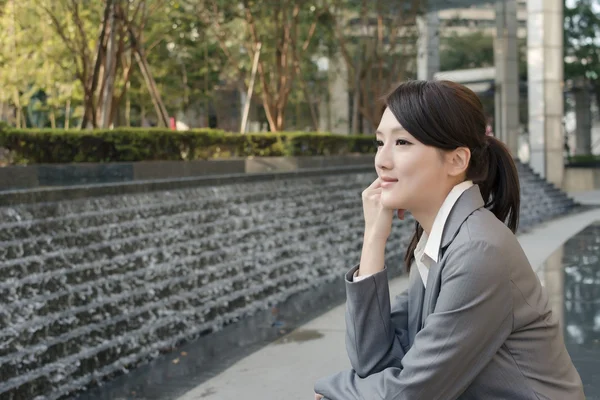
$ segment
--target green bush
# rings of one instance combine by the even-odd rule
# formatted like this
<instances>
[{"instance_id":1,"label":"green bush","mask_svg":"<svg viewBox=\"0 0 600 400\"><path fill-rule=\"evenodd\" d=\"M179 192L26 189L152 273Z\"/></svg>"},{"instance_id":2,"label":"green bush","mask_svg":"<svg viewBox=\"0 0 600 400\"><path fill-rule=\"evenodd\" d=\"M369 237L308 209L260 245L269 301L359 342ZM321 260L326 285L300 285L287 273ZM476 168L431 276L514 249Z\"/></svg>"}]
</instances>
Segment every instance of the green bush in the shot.
<instances>
[{"instance_id":1,"label":"green bush","mask_svg":"<svg viewBox=\"0 0 600 400\"><path fill-rule=\"evenodd\" d=\"M293 156L330 155L354 153L374 153L373 138L369 135L341 135L325 133L287 132L279 133L253 133L244 135L213 129L198 129L186 131L178 131L156 128L120 128L112 130L17 129L0 126L0 147L8 149L15 164L94 162L125 162L159 160L190 160L258 156Z\"/></svg>"},{"instance_id":2,"label":"green bush","mask_svg":"<svg viewBox=\"0 0 600 400\"><path fill-rule=\"evenodd\" d=\"M573 164L582 163L596 163L600 162L600 155L576 155L569 157L569 162Z\"/></svg>"}]
</instances>

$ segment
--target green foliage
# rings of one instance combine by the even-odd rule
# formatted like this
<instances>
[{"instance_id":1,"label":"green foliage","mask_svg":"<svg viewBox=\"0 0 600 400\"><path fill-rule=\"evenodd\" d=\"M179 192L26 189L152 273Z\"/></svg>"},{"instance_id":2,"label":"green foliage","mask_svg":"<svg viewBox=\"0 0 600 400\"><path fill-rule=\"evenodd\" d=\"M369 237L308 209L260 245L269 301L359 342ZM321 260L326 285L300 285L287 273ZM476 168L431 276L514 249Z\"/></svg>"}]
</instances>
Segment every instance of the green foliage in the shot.
<instances>
[{"instance_id":1,"label":"green foliage","mask_svg":"<svg viewBox=\"0 0 600 400\"><path fill-rule=\"evenodd\" d=\"M448 36L442 37L440 41L440 66L442 71L458 70L463 69L491 67L495 66L494 59L494 41L493 36L489 35L482 31L475 31L475 32L461 35L454 33ZM519 77L526 80L527 74L527 44L525 39L518 39L519 63Z\"/></svg>"},{"instance_id":2,"label":"green foliage","mask_svg":"<svg viewBox=\"0 0 600 400\"><path fill-rule=\"evenodd\" d=\"M569 163L570 165L581 164L595 164L593 165L600 163L600 155L594 155L591 154L587 155L575 155L570 157L569 159Z\"/></svg>"},{"instance_id":3,"label":"green foliage","mask_svg":"<svg viewBox=\"0 0 600 400\"><path fill-rule=\"evenodd\" d=\"M212 129L201 129L185 131L175 131L157 128L146 129L134 128L107 130L18 129L0 127L0 146L9 150L15 163L22 164L90 162L128 162L158 160L176 160L185 161L203 159L258 156L293 156L326 155L375 152L371 136L349 136L324 133L261 133L241 135Z\"/></svg>"},{"instance_id":4,"label":"green foliage","mask_svg":"<svg viewBox=\"0 0 600 400\"><path fill-rule=\"evenodd\" d=\"M285 135L288 136L289 149L290 155L300 156L345 154L352 153L369 153L374 151L373 139L371 136L359 135L338 135L326 133L303 133L289 133Z\"/></svg>"},{"instance_id":5,"label":"green foliage","mask_svg":"<svg viewBox=\"0 0 600 400\"><path fill-rule=\"evenodd\" d=\"M480 31L464 35L459 35L455 33L449 36L442 37L440 40L440 62L441 70L446 71L451 70L475 68L489 67L494 66L494 52L493 37Z\"/></svg>"},{"instance_id":6,"label":"green foliage","mask_svg":"<svg viewBox=\"0 0 600 400\"><path fill-rule=\"evenodd\" d=\"M93 40L84 41L81 35L82 31L87 33L87 40L96 37L102 2L93 2L86 5L79 16L82 22L81 26L75 25L67 9L67 0L19 0L0 4L0 85L3 89L0 93L0 102L8 103L19 109L29 108L28 123L43 126L48 118L33 117L33 114L52 112L62 115L67 102L80 103L84 97L81 83L77 78L82 69L89 68L90 58L85 66L81 58L77 58L72 43L85 43L85 49L92 55L96 46ZM65 38L59 35L53 27L52 16L59 16L59 23ZM16 126L20 125L21 121L17 121Z\"/></svg>"},{"instance_id":7,"label":"green foliage","mask_svg":"<svg viewBox=\"0 0 600 400\"><path fill-rule=\"evenodd\" d=\"M564 13L565 21L564 37L565 67L565 79L582 78L586 78L596 85L600 80L600 13L595 11L595 1L587 0L575 0L571 7L565 5Z\"/></svg>"}]
</instances>

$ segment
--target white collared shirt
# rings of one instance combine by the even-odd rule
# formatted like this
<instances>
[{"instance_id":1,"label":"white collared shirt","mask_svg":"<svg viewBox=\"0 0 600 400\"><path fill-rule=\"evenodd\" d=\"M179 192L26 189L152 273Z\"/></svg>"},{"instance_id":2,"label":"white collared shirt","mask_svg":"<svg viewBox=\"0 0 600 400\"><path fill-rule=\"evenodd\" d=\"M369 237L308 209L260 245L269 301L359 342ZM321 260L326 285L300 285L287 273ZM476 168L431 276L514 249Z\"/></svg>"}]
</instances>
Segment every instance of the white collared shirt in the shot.
<instances>
[{"instance_id":1,"label":"white collared shirt","mask_svg":"<svg viewBox=\"0 0 600 400\"><path fill-rule=\"evenodd\" d=\"M462 194L467 190L473 186L473 182L469 180L456 185L447 196L439 210L434 220L430 234L423 233L414 251L415 262L422 279L424 285L426 286L430 266L439 261L439 252L443 233L445 225L452 209ZM357 282L371 275L364 276L355 276L352 281Z\"/></svg>"}]
</instances>

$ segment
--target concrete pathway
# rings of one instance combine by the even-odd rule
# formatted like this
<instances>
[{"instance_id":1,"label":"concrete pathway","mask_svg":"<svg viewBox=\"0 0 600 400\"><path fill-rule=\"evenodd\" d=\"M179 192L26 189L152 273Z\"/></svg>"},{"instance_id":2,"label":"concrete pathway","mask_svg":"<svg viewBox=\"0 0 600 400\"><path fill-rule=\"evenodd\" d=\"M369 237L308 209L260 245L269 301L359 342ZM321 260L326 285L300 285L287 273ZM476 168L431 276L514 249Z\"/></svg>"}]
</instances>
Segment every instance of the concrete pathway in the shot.
<instances>
[{"instance_id":1,"label":"concrete pathway","mask_svg":"<svg viewBox=\"0 0 600 400\"><path fill-rule=\"evenodd\" d=\"M304 400L313 399L313 384L316 379L350 367L345 350L344 305L334 309L233 365L219 375L181 396L178 400L199 400L203 399L226 400L263 400L267 399ZM600 221L600 208L583 213L558 219L538 226L535 230L519 236L519 240L536 271L546 259L568 239L594 221ZM392 297L407 287L407 278L398 278L389 283ZM586 196L586 203L595 202L600 205L600 191Z\"/></svg>"},{"instance_id":2,"label":"concrete pathway","mask_svg":"<svg viewBox=\"0 0 600 400\"><path fill-rule=\"evenodd\" d=\"M570 198L571 197L576 201L582 204L591 205L600 205L600 190L595 190L593 191L579 192L575 192L569 193Z\"/></svg>"}]
</instances>

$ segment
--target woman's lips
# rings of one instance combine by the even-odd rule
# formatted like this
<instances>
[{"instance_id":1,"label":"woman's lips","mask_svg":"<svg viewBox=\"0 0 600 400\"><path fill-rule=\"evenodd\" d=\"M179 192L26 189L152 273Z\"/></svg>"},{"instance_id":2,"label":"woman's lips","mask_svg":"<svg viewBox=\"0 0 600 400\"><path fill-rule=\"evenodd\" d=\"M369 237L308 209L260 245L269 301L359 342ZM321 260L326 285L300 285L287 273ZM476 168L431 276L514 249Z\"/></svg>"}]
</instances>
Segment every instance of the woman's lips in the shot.
<instances>
[{"instance_id":1,"label":"woman's lips","mask_svg":"<svg viewBox=\"0 0 600 400\"><path fill-rule=\"evenodd\" d=\"M381 187L384 188L388 188L390 187L398 181L397 179L386 178L382 178Z\"/></svg>"}]
</instances>

